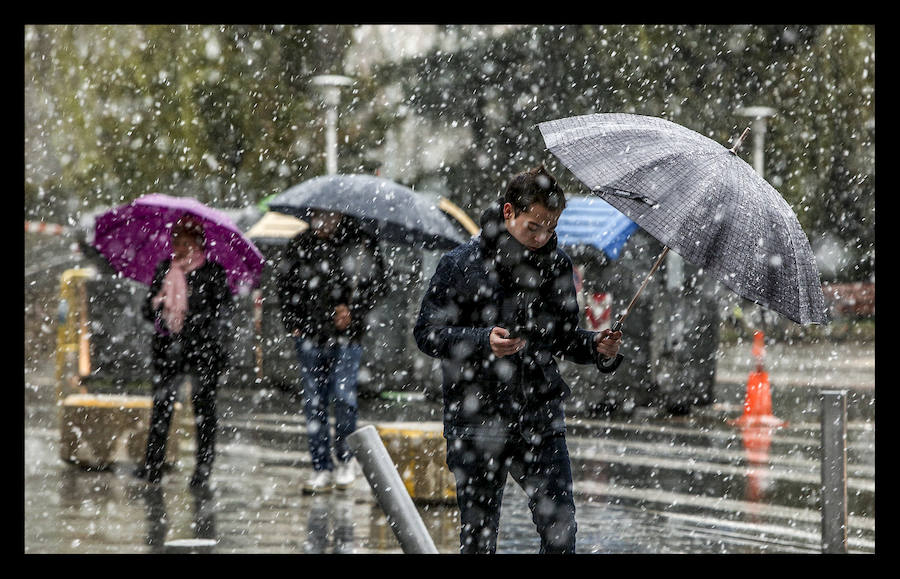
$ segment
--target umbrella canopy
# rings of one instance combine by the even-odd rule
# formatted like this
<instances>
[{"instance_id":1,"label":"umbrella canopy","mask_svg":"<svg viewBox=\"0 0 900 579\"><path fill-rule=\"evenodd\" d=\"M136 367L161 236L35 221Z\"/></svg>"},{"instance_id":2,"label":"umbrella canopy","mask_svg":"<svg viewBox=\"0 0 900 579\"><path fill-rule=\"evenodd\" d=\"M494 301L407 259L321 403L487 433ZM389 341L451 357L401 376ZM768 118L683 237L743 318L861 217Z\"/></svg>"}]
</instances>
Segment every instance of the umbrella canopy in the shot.
<instances>
[{"instance_id":1,"label":"umbrella canopy","mask_svg":"<svg viewBox=\"0 0 900 579\"><path fill-rule=\"evenodd\" d=\"M565 209L559 219L555 230L560 244L565 245L591 245L601 250L611 259L618 259L621 249L638 225L608 203L596 197L572 197L567 199Z\"/></svg>"},{"instance_id":2,"label":"umbrella canopy","mask_svg":"<svg viewBox=\"0 0 900 579\"><path fill-rule=\"evenodd\" d=\"M269 202L268 209L305 219L309 210L331 211L351 216L359 220L363 227L378 238L431 249L450 249L465 240L440 208L437 201L428 198L406 187L386 179L367 175L329 175L311 179L288 189Z\"/></svg>"},{"instance_id":3,"label":"umbrella canopy","mask_svg":"<svg viewBox=\"0 0 900 579\"><path fill-rule=\"evenodd\" d=\"M539 123L539 128L549 150L591 191L618 209L654 237L693 264L704 269L741 296L777 312L800 324L826 323L827 315L817 266L807 238L789 204L753 168L736 155L736 146L729 149L702 135L665 119L629 114L592 114Z\"/></svg>"},{"instance_id":4,"label":"umbrella canopy","mask_svg":"<svg viewBox=\"0 0 900 579\"><path fill-rule=\"evenodd\" d=\"M159 261L171 256L170 231L173 224L187 212L202 222L205 230L206 256L222 265L226 270L229 286L233 294L242 293L256 287L265 261L262 255L225 213L208 207L193 198L171 196L163 194L147 194L130 203L111 210L99 216L95 222L95 232L92 244L106 259L114 269L123 275L149 285Z\"/></svg>"}]
</instances>

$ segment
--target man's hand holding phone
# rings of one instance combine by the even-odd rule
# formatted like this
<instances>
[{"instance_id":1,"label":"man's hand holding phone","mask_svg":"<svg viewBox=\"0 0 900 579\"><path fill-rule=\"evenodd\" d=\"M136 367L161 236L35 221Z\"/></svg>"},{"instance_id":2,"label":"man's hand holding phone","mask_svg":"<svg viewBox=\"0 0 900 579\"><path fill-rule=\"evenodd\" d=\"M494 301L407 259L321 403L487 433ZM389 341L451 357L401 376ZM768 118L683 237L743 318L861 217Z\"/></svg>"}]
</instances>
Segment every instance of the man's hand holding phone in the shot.
<instances>
[{"instance_id":1,"label":"man's hand holding phone","mask_svg":"<svg viewBox=\"0 0 900 579\"><path fill-rule=\"evenodd\" d=\"M496 325L491 331L489 338L491 349L495 356L499 358L514 354L521 350L526 345L526 340L521 337L512 337L509 331Z\"/></svg>"}]
</instances>

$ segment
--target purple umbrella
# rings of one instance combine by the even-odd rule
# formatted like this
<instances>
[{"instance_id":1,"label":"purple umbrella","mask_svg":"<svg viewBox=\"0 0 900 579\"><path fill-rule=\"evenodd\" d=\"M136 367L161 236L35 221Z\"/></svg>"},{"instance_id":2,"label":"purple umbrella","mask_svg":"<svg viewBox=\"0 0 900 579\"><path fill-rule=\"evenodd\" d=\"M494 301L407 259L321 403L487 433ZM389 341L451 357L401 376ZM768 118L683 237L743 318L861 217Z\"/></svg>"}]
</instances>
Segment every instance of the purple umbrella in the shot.
<instances>
[{"instance_id":1,"label":"purple umbrella","mask_svg":"<svg viewBox=\"0 0 900 579\"><path fill-rule=\"evenodd\" d=\"M238 227L222 212L208 207L192 198L171 196L163 194L147 194L130 203L108 211L96 219L93 245L108 261L113 268L123 275L149 285L159 262L171 256L170 231L173 224L187 212L201 221L205 227L206 257L222 265L226 271L230 289L233 294L246 293L258 283L265 259L252 242L245 238Z\"/></svg>"}]
</instances>

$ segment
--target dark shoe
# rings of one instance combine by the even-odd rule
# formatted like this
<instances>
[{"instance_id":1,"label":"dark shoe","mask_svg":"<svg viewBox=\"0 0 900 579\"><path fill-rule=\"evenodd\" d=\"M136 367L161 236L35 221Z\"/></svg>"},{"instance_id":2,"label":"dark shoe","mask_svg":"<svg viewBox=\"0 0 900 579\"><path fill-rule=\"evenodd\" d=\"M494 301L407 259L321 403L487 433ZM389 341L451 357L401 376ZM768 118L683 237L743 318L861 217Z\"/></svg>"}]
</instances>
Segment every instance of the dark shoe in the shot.
<instances>
[{"instance_id":1,"label":"dark shoe","mask_svg":"<svg viewBox=\"0 0 900 579\"><path fill-rule=\"evenodd\" d=\"M161 481L162 475L161 471L157 470L150 471L146 466L140 466L133 471L133 476L139 479L145 480L152 484L157 484Z\"/></svg>"},{"instance_id":2,"label":"dark shoe","mask_svg":"<svg viewBox=\"0 0 900 579\"><path fill-rule=\"evenodd\" d=\"M211 472L211 467L203 465L197 467L191 479L189 484L191 488L205 487L207 486Z\"/></svg>"}]
</instances>

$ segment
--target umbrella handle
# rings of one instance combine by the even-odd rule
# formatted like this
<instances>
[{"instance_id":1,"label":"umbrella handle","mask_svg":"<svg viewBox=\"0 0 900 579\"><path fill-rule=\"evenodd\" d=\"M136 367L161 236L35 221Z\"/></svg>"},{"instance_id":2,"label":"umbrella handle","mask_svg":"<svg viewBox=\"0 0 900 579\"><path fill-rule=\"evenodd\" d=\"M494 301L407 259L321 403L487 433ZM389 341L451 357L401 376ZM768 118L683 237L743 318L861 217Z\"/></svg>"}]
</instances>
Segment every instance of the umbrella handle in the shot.
<instances>
[{"instance_id":1,"label":"umbrella handle","mask_svg":"<svg viewBox=\"0 0 900 579\"><path fill-rule=\"evenodd\" d=\"M604 373L609 373L615 371L624 359L623 354L617 354L615 358L600 357L596 363L598 369Z\"/></svg>"},{"instance_id":2,"label":"umbrella handle","mask_svg":"<svg viewBox=\"0 0 900 579\"><path fill-rule=\"evenodd\" d=\"M615 371L624 359L623 354L617 354L615 358L611 358L603 356L597 358L596 365L599 370L604 373L609 373ZM622 327L622 319L615 322L612 328L612 332L620 331Z\"/></svg>"}]
</instances>

